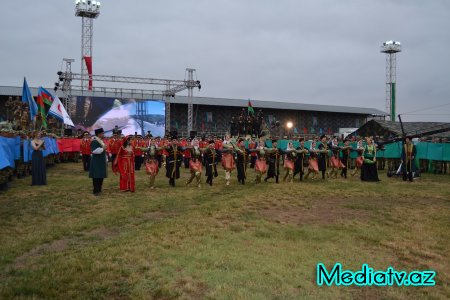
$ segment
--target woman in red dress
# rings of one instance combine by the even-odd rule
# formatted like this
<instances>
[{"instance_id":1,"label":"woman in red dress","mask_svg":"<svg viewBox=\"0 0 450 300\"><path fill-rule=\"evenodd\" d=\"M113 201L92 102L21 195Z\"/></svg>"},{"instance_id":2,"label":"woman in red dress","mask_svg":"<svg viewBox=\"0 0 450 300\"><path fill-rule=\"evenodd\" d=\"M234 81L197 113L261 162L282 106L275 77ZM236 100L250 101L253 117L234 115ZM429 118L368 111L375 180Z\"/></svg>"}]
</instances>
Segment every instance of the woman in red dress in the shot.
<instances>
[{"instance_id":1,"label":"woman in red dress","mask_svg":"<svg viewBox=\"0 0 450 300\"><path fill-rule=\"evenodd\" d=\"M120 191L128 191L135 192L135 157L134 150L130 142L130 135L124 138L113 164L113 171L115 174L120 173Z\"/></svg>"},{"instance_id":2,"label":"woman in red dress","mask_svg":"<svg viewBox=\"0 0 450 300\"><path fill-rule=\"evenodd\" d=\"M293 181L293 176L295 165L295 161L297 152L293 146L292 142L289 142L286 149L284 157L284 161L285 175L283 179L284 183L288 177L288 181L292 183Z\"/></svg>"},{"instance_id":3,"label":"woman in red dress","mask_svg":"<svg viewBox=\"0 0 450 300\"><path fill-rule=\"evenodd\" d=\"M310 154L310 156L308 166L308 172L305 177L306 180L310 174L311 173L313 173L313 177L310 179L314 180L318 174L319 172L317 157L317 154L319 150L316 147L316 143L317 142L313 141L309 150Z\"/></svg>"},{"instance_id":4,"label":"woman in red dress","mask_svg":"<svg viewBox=\"0 0 450 300\"><path fill-rule=\"evenodd\" d=\"M255 162L255 167L256 177L255 182L257 183L261 183L261 179L263 175L267 172L267 165L266 161L267 149L263 141L260 141L256 149L249 150L252 152L256 152L257 154L257 158Z\"/></svg>"}]
</instances>

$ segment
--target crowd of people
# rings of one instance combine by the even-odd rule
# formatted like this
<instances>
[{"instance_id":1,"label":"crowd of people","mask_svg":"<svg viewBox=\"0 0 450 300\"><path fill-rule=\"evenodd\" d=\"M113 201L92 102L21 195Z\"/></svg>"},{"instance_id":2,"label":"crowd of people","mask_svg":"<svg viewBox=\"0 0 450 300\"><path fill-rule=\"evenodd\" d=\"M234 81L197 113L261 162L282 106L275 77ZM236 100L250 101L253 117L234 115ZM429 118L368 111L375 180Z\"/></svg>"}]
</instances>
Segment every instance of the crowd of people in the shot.
<instances>
[{"instance_id":1,"label":"crowd of people","mask_svg":"<svg viewBox=\"0 0 450 300\"><path fill-rule=\"evenodd\" d=\"M154 138L150 136L122 136L120 131L114 131L112 137L105 142L103 128L95 130L95 135L92 139L86 131L82 141L83 166L93 180L93 193L98 196L101 192L102 180L106 177L107 161L111 163L112 171L119 176L119 187L121 191L135 192L135 173L144 164L151 190L155 188L155 179L161 169L164 169L169 185L175 187L183 167L189 170L189 179L181 184L186 185L194 184L200 188L203 182L202 177L206 177L205 183L212 186L222 167L226 185L230 186L232 177L235 172L238 183L244 185L250 179L258 185L273 179L275 183L286 182L293 183L298 174L298 181L334 178L358 175L362 181L379 181L377 163L377 149L372 138L360 139L356 148L351 146L349 138L339 142L337 137L322 136L309 142L310 146L306 147L304 138L298 138L298 146L294 147L294 141L288 141L287 146L283 148L279 147L277 140L236 138L226 135L223 139L215 137L189 139L176 137ZM412 181L413 163L416 153L415 147L408 138L405 145L402 158L404 162L404 179ZM358 152L356 159L349 158L352 151Z\"/></svg>"}]
</instances>

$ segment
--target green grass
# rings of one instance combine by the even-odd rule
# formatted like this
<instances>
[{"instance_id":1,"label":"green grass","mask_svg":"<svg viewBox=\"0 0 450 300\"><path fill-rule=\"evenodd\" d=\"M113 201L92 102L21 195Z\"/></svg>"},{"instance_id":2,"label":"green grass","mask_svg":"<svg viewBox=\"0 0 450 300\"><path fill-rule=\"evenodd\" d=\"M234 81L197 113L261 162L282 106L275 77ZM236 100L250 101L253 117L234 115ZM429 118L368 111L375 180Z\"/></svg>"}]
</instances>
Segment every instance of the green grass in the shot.
<instances>
[{"instance_id":1,"label":"green grass","mask_svg":"<svg viewBox=\"0 0 450 300\"><path fill-rule=\"evenodd\" d=\"M382 183L362 183L356 178L288 183L255 185L250 179L246 186L238 186L235 177L230 187L225 187L224 172L216 179L213 187L183 187L188 174L185 170L175 189L169 187L163 172L158 175L156 190L149 190L144 170L137 173L137 193L118 193L118 178L112 174L105 182L103 196L91 196L92 184L80 164L60 164L48 171L48 187L30 187L30 178L12 181L10 190L0 194L0 298L85 299L306 299L445 299L450 297L450 241L450 176L425 175L412 184L381 175ZM315 268L320 261L329 267L340 261L345 269L357 271L364 262L376 270L392 266L397 270L435 270L437 286L431 287L321 287L316 285Z\"/></svg>"}]
</instances>

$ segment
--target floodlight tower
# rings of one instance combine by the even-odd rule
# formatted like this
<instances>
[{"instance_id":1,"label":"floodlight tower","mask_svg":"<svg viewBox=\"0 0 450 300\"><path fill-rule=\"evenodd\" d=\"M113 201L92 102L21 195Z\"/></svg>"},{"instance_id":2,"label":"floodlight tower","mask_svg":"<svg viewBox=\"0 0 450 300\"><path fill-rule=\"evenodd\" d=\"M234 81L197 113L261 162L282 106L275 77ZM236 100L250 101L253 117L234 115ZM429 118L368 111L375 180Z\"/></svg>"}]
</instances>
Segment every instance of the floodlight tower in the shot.
<instances>
[{"instance_id":1,"label":"floodlight tower","mask_svg":"<svg viewBox=\"0 0 450 300\"><path fill-rule=\"evenodd\" d=\"M381 47L381 52L386 54L386 112L389 112L391 121L395 121L396 114L395 109L396 111L396 53L401 52L401 43L397 41L390 40L383 43Z\"/></svg>"},{"instance_id":2,"label":"floodlight tower","mask_svg":"<svg viewBox=\"0 0 450 300\"><path fill-rule=\"evenodd\" d=\"M86 83L88 79L88 73L91 77L92 73L92 51L93 29L93 20L99 16L100 12L100 5L101 5L99 1L83 0L75 0L75 15L82 18L82 24L81 47L81 73L82 77L81 84L82 89L85 89ZM88 89L91 90L92 88L92 81L89 81Z\"/></svg>"}]
</instances>

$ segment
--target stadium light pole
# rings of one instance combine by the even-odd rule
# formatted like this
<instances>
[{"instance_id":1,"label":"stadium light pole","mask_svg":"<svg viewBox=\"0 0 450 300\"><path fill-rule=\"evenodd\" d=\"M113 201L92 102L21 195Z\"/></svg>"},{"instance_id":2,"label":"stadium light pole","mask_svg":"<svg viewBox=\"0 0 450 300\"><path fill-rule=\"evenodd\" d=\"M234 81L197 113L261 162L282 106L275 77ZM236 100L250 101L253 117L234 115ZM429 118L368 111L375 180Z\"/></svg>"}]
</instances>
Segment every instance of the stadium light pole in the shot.
<instances>
[{"instance_id":1,"label":"stadium light pole","mask_svg":"<svg viewBox=\"0 0 450 300\"><path fill-rule=\"evenodd\" d=\"M396 114L396 53L401 52L402 50L401 43L397 41L391 40L383 43L381 47L381 53L386 53L386 110L390 115L390 120L395 122Z\"/></svg>"},{"instance_id":2,"label":"stadium light pole","mask_svg":"<svg viewBox=\"0 0 450 300\"><path fill-rule=\"evenodd\" d=\"M89 62L92 73L92 54L93 32L93 19L97 18L100 14L100 8L101 4L100 1L82 0L75 0L75 16L82 18L81 48L81 73L82 75L81 86L83 90L88 79L88 67L87 65Z\"/></svg>"}]
</instances>

